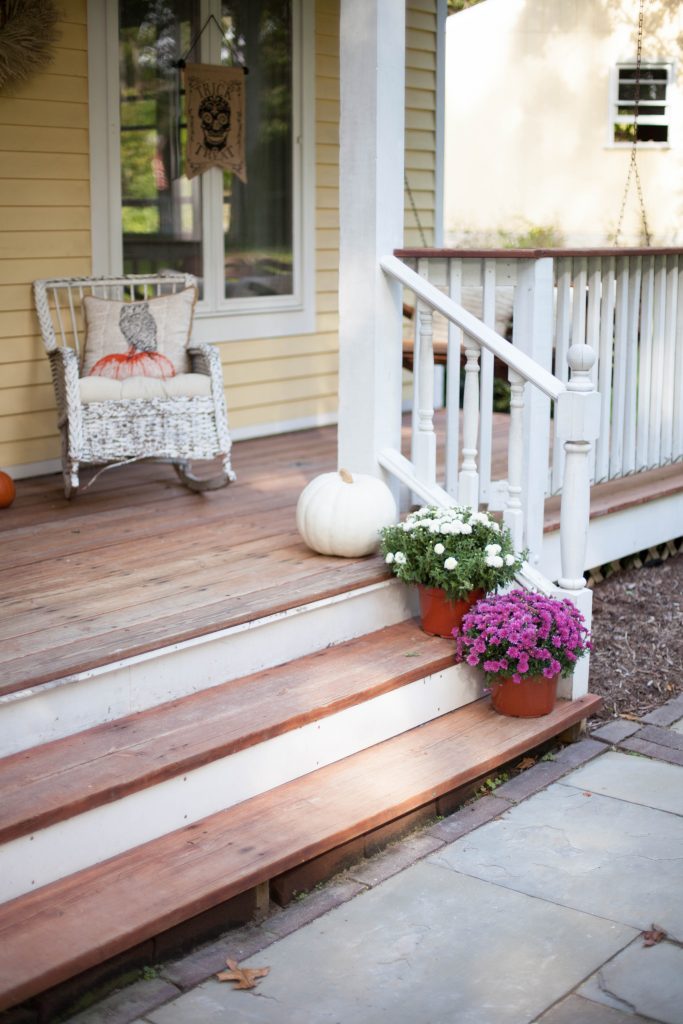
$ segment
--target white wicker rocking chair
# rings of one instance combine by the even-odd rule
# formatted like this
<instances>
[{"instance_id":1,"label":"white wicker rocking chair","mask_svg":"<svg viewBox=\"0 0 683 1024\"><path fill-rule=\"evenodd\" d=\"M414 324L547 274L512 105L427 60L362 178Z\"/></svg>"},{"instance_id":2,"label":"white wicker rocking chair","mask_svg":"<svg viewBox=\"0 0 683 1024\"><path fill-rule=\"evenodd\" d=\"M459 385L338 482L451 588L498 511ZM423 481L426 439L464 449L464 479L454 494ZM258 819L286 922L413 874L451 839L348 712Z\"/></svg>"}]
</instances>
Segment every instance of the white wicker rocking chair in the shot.
<instances>
[{"instance_id":1,"label":"white wicker rocking chair","mask_svg":"<svg viewBox=\"0 0 683 1024\"><path fill-rule=\"evenodd\" d=\"M78 490L80 464L113 465L144 459L172 463L182 482L194 492L223 487L235 479L230 460L231 446L219 353L213 345L201 344L187 347L192 373L208 377L210 383L202 382L189 393L162 397L83 400L81 370L85 335L83 301L85 295L121 301L148 300L196 285L194 277L182 274L100 278L62 278L34 281L34 299L43 339L50 362L62 442L62 462L65 496L69 498ZM207 477L196 477L190 468L193 460L221 460L221 472Z\"/></svg>"}]
</instances>

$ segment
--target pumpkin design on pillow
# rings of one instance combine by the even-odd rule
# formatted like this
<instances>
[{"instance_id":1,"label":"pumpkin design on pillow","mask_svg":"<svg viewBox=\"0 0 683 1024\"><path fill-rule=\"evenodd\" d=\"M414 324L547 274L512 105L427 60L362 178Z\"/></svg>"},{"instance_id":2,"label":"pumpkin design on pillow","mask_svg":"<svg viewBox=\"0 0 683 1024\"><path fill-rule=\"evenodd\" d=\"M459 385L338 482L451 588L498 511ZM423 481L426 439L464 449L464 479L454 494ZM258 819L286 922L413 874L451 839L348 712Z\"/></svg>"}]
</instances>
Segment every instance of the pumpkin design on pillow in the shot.
<instances>
[{"instance_id":1,"label":"pumpkin design on pillow","mask_svg":"<svg viewBox=\"0 0 683 1024\"><path fill-rule=\"evenodd\" d=\"M147 301L122 305L119 316L119 328L129 347L126 352L109 354L99 359L91 369L90 374L120 380L136 376L143 376L161 379L167 379L175 375L175 368L168 357L157 351L157 325Z\"/></svg>"}]
</instances>

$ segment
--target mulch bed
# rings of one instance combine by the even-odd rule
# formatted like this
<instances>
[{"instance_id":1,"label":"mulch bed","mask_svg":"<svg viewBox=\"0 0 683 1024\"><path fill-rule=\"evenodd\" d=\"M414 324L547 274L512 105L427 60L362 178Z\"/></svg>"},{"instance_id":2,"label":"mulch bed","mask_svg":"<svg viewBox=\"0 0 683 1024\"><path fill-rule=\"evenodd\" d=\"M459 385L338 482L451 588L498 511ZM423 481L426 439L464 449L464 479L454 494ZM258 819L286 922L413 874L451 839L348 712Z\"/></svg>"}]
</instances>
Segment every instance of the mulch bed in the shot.
<instances>
[{"instance_id":1,"label":"mulch bed","mask_svg":"<svg viewBox=\"0 0 683 1024\"><path fill-rule=\"evenodd\" d=\"M618 571L595 585L593 608L593 650L591 656L589 689L604 699L603 709L593 720L595 724L621 717L641 717L683 691L683 554L662 561L647 562L642 567Z\"/></svg>"}]
</instances>

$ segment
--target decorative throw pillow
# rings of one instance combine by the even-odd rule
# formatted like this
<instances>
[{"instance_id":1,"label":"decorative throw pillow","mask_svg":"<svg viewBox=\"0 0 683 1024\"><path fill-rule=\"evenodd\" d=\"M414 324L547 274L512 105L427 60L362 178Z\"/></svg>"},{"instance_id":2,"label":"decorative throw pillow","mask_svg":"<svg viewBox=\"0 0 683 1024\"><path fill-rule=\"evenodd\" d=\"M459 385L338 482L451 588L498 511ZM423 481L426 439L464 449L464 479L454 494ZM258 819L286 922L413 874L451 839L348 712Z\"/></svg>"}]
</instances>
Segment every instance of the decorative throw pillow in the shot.
<instances>
[{"instance_id":1,"label":"decorative throw pillow","mask_svg":"<svg viewBox=\"0 0 683 1024\"><path fill-rule=\"evenodd\" d=\"M167 379L178 373L187 373L190 368L187 346L191 328L196 292L195 288L188 288L173 294L153 297L145 301L123 302L86 295L83 300L86 329L82 376L93 375L122 380L135 376L143 376Z\"/></svg>"}]
</instances>

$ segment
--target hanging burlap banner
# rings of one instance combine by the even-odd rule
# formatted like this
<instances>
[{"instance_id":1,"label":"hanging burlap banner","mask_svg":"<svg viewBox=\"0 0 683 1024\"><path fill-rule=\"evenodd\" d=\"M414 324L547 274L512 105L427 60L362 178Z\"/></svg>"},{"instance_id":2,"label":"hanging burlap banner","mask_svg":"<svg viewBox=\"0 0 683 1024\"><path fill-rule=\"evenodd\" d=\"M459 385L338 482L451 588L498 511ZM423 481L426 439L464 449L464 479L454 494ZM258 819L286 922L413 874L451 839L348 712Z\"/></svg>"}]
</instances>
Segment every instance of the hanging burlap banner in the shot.
<instances>
[{"instance_id":1,"label":"hanging burlap banner","mask_svg":"<svg viewBox=\"0 0 683 1024\"><path fill-rule=\"evenodd\" d=\"M187 129L186 176L191 179L212 167L231 170L245 183L247 179L245 157L245 74L241 68L227 68L214 65L187 64L185 74Z\"/></svg>"}]
</instances>

